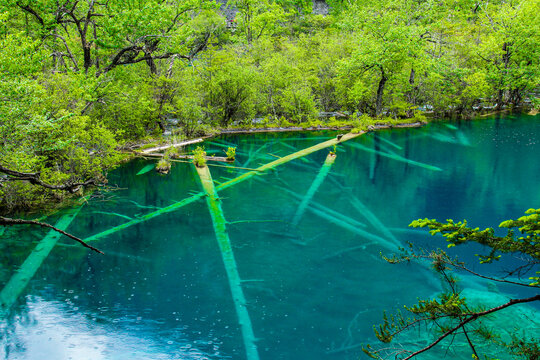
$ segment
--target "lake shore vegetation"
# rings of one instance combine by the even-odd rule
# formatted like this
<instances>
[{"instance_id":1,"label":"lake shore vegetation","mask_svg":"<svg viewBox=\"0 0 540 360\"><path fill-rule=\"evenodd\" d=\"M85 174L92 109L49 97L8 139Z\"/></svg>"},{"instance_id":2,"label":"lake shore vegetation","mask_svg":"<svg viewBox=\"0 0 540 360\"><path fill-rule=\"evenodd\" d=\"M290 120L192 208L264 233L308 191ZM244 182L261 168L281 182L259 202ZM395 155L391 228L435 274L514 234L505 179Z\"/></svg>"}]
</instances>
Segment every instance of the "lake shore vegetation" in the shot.
<instances>
[{"instance_id":1,"label":"lake shore vegetation","mask_svg":"<svg viewBox=\"0 0 540 360\"><path fill-rule=\"evenodd\" d=\"M120 151L134 144L167 142L166 138L186 139L214 134L226 129L334 128L365 129L377 122L388 123L425 121L426 117L470 117L481 112L517 109L521 107L538 108L536 93L539 83L539 3L534 0L519 0L484 3L461 0L451 2L390 0L341 2L327 0L325 11L315 11L311 1L267 1L237 0L226 3L201 0L159 2L154 0L136 1L24 1L2 0L0 6L0 166L0 193L0 213L39 208L63 200L69 192L37 185L24 176L14 177L9 171L30 175L54 186L87 183L106 183L106 173L129 156Z\"/></svg>"}]
</instances>

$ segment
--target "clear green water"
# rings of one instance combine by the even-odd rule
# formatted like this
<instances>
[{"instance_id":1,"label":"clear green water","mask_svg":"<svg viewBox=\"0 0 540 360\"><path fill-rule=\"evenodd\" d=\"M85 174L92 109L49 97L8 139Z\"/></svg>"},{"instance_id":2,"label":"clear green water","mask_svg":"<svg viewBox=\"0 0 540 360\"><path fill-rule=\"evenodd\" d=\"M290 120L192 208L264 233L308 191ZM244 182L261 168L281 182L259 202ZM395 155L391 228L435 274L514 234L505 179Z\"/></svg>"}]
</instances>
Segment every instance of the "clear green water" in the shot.
<instances>
[{"instance_id":1,"label":"clear green water","mask_svg":"<svg viewBox=\"0 0 540 360\"><path fill-rule=\"evenodd\" d=\"M0 325L2 337L0 355L7 359L245 359L245 352L228 282L205 200L200 200L178 210L141 223L92 243L107 253L103 256L91 253L61 239ZM223 211L230 224L228 230L238 267L261 359L362 359L360 343L375 342L371 325L379 323L383 312L414 303L418 296L434 296L442 287L436 276L419 265L390 265L380 260L379 252L389 252L375 240L358 235L308 210L295 228L290 223L300 203L289 192L304 196L329 152L322 150L220 192ZM519 217L529 207L540 207L540 122L536 117L506 117L468 122L433 124L421 129L383 131L359 137L339 146L337 158L330 173L314 196L313 201L366 225L361 230L384 237L383 226L402 243L409 241L422 246L445 246L441 240L406 228L410 221L420 217L466 219L478 227L492 226L505 219ZM176 163L168 177L152 172L135 176L148 162L138 159L111 173L109 181L120 189L92 199L83 208L67 230L84 238L185 198L201 189L191 165ZM227 136L215 141L237 145L237 166L254 167L335 136L335 132L291 133ZM8 229L0 239L1 256L0 285L4 284L46 233L38 229ZM477 296L485 303L500 303L508 290L513 297L527 294L463 277L471 298ZM212 177L220 182L246 171L212 166ZM455 349L447 354L448 358L471 358L459 337ZM473 261L478 248L458 248L456 252L465 259ZM522 311L539 324L538 308L524 307ZM495 273L513 264L505 262L496 267L475 269ZM540 331L531 327L519 330L538 339ZM439 359L447 352L445 347L424 358ZM402 342L425 342L420 332ZM223 149L213 144L205 145L208 151ZM396 160L396 155L418 163ZM523 327L511 312L516 327ZM361 202L373 216L357 205ZM349 351L332 351L349 346ZM58 216L47 220L54 223Z\"/></svg>"}]
</instances>

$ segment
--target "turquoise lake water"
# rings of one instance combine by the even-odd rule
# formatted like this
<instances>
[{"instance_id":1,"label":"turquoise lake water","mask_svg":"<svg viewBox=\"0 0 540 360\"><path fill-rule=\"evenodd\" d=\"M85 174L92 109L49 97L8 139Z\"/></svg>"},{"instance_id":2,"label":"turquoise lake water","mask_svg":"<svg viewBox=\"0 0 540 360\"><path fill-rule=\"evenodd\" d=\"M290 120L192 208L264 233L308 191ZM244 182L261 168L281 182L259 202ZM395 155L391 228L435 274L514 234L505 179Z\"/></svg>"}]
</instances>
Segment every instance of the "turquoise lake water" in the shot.
<instances>
[{"instance_id":1,"label":"turquoise lake water","mask_svg":"<svg viewBox=\"0 0 540 360\"><path fill-rule=\"evenodd\" d=\"M408 229L410 221L420 218L467 220L472 226L485 227L496 226L503 220L522 216L526 208L540 208L540 118L507 115L479 120L431 124L423 128L386 130L370 133L339 145L335 162L296 226L291 223L301 201L319 172L329 150L324 149L219 192L231 242L261 359L364 359L360 344L377 343L371 327L381 322L383 310L392 311L414 303L418 297L432 297L441 291L441 280L426 267L416 264L390 265L382 260L379 253L390 254L394 242L429 247L445 247L444 241L421 230ZM92 242L107 255L93 254L64 238L56 245L0 324L1 342L0 355L6 359L246 359L245 349L223 262L220 254L205 198ZM134 175L151 161L134 160L109 174L109 184L119 187L114 191L96 194L84 205L67 230L82 239L175 203L202 190L191 164L176 163L166 177L151 171L141 175ZM253 168L336 136L337 132L304 132L222 136L205 145L207 152L222 152L224 146L237 145L236 167ZM0 237L0 286L4 286L47 232L36 228L11 228ZM461 276L466 296L487 306L502 304L511 296L529 296L534 293ZM510 317L517 332L540 339L540 307L530 304L508 312L492 322L508 323ZM479 246L457 247L454 252L480 272L497 275L520 262L510 257L493 266L478 265L474 254L483 251ZM451 351L442 345L421 359L472 358L462 339L457 338ZM247 170L209 167L216 184L241 175ZM423 332L413 332L400 342L406 349L430 340ZM479 351L497 356L496 349L480 343ZM347 220L365 235L342 226ZM54 224L62 213L45 220Z\"/></svg>"}]
</instances>

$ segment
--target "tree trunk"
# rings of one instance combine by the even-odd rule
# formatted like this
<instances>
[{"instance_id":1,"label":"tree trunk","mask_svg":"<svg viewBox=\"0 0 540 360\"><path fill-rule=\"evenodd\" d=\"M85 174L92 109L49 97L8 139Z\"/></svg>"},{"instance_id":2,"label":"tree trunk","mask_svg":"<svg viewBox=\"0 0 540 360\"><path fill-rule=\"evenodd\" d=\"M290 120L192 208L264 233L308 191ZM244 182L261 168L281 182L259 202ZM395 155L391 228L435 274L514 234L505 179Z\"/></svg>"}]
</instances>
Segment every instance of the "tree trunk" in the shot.
<instances>
[{"instance_id":1,"label":"tree trunk","mask_svg":"<svg viewBox=\"0 0 540 360\"><path fill-rule=\"evenodd\" d=\"M408 101L414 107L416 104L416 92L417 88L418 87L414 86L415 82L415 69L411 67L411 71L409 81L410 86L411 84L411 90L407 93ZM414 116L414 109L412 108L413 109L408 109L406 115L409 119L410 118Z\"/></svg>"},{"instance_id":2,"label":"tree trunk","mask_svg":"<svg viewBox=\"0 0 540 360\"><path fill-rule=\"evenodd\" d=\"M509 66L511 55L510 48L512 44L505 42L502 48L503 52L502 58L502 62L504 66L504 69L501 75L500 83L498 92L497 101L497 110L501 110L503 105L505 101L504 97L505 93L504 85L506 81L507 70Z\"/></svg>"},{"instance_id":3,"label":"tree trunk","mask_svg":"<svg viewBox=\"0 0 540 360\"><path fill-rule=\"evenodd\" d=\"M497 101L497 105L496 110L501 110L502 108L502 106L504 91L501 89L498 90Z\"/></svg>"},{"instance_id":4,"label":"tree trunk","mask_svg":"<svg viewBox=\"0 0 540 360\"><path fill-rule=\"evenodd\" d=\"M388 79L385 73L383 68L381 66L380 71L381 69L381 78L379 82L377 93L376 102L376 114L375 114L377 117L381 115L382 109L382 101L384 92L384 88L386 83Z\"/></svg>"},{"instance_id":5,"label":"tree trunk","mask_svg":"<svg viewBox=\"0 0 540 360\"><path fill-rule=\"evenodd\" d=\"M522 98L521 92L519 88L513 88L510 94L510 101L514 107L516 107L520 105Z\"/></svg>"},{"instance_id":6,"label":"tree trunk","mask_svg":"<svg viewBox=\"0 0 540 360\"><path fill-rule=\"evenodd\" d=\"M150 53L145 53L146 57L146 62L149 68L152 75L156 75L157 73L157 68L155 62Z\"/></svg>"},{"instance_id":7,"label":"tree trunk","mask_svg":"<svg viewBox=\"0 0 540 360\"><path fill-rule=\"evenodd\" d=\"M90 68L92 64L91 57L91 49L89 45L85 43L83 47L84 61L85 74L86 73L87 75L89 68Z\"/></svg>"},{"instance_id":8,"label":"tree trunk","mask_svg":"<svg viewBox=\"0 0 540 360\"><path fill-rule=\"evenodd\" d=\"M96 57L95 58L95 62L96 70L99 71L100 67L100 63L98 55L98 44L96 41L94 44ZM93 31L94 39L96 39L98 38L97 31L96 23L94 22L92 22L93 26Z\"/></svg>"}]
</instances>

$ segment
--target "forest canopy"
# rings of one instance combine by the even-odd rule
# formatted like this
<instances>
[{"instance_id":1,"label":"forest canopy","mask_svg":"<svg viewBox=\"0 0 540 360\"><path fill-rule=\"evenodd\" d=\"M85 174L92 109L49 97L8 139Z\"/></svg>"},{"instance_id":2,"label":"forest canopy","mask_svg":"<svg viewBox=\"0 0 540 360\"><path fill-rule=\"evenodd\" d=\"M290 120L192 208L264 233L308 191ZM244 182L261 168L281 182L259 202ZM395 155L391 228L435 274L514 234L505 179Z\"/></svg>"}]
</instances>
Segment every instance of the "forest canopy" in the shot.
<instances>
[{"instance_id":1,"label":"forest canopy","mask_svg":"<svg viewBox=\"0 0 540 360\"><path fill-rule=\"evenodd\" d=\"M312 2L296 0L264 1L241 0L218 2L202 0L172 1L105 1L0 0L0 165L16 171L38 173L43 181L56 184L81 182L100 177L124 158L117 150L129 142L160 135L167 131L180 138L198 136L227 126L252 126L253 118L266 125L283 126L304 123L320 125L334 120L318 117L322 113L346 115L352 124L363 117L414 118L429 110L438 116L469 115L479 110L511 108L526 104L537 106L536 93L539 84L540 2L536 0L520 0L485 2L467 0L445 1L413 1L397 0L340 2L327 0L328 10L314 12ZM64 193L32 186L26 182L14 181L5 173L0 178L0 209L5 211L35 207L62 197Z\"/></svg>"}]
</instances>

